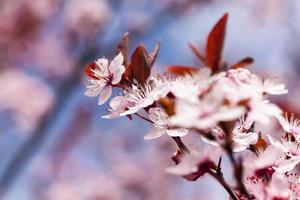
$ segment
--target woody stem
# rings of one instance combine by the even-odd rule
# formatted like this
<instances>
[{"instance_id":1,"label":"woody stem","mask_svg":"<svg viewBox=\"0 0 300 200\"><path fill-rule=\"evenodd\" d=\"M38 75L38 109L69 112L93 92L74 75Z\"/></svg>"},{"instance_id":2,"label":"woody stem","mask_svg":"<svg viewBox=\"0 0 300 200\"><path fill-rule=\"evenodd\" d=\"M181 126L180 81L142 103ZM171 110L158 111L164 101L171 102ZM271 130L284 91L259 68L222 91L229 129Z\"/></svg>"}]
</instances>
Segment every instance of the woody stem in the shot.
<instances>
[{"instance_id":1,"label":"woody stem","mask_svg":"<svg viewBox=\"0 0 300 200\"><path fill-rule=\"evenodd\" d=\"M184 144L180 138L181 137L172 137L172 138L176 143L179 149L184 153L185 153L189 154L190 152L186 145Z\"/></svg>"},{"instance_id":2,"label":"woody stem","mask_svg":"<svg viewBox=\"0 0 300 200\"><path fill-rule=\"evenodd\" d=\"M216 180L220 183L230 196L233 200L239 200L239 198L237 196L232 190L228 184L225 180L223 176L219 173L214 171L211 169L209 169L207 173L209 174Z\"/></svg>"},{"instance_id":3,"label":"woody stem","mask_svg":"<svg viewBox=\"0 0 300 200\"><path fill-rule=\"evenodd\" d=\"M135 115L144 120L152 124L154 123L149 119L137 113L135 113Z\"/></svg>"}]
</instances>

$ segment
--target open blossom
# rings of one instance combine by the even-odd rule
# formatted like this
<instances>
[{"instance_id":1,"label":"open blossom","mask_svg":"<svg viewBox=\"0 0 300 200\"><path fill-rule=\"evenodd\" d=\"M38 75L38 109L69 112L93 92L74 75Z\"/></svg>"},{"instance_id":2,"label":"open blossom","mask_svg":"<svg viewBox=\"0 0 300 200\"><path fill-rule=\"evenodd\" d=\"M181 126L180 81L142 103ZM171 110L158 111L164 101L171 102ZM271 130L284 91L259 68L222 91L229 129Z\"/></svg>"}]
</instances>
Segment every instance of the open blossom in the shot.
<instances>
[{"instance_id":1,"label":"open blossom","mask_svg":"<svg viewBox=\"0 0 300 200\"><path fill-rule=\"evenodd\" d=\"M171 117L171 123L177 126L180 126L186 128L196 128L201 130L215 127L219 121L231 121L237 119L244 114L246 110L243 105L236 104L235 102L231 102L226 98L227 94L227 90L224 90L222 84L215 83L206 90L198 94L198 102L192 102L186 99L180 99L176 100L175 105L175 115Z\"/></svg>"},{"instance_id":2,"label":"open blossom","mask_svg":"<svg viewBox=\"0 0 300 200\"><path fill-rule=\"evenodd\" d=\"M225 76L224 72L213 75L212 74L211 70L208 68L201 68L199 71L192 74L186 74L185 76L181 76L171 79L166 79L168 80L163 82L169 85L170 89L170 92L177 98L181 99L185 99L192 102L197 102L199 98L198 95L207 91L212 83L220 79L220 78Z\"/></svg>"},{"instance_id":3,"label":"open blossom","mask_svg":"<svg viewBox=\"0 0 300 200\"><path fill-rule=\"evenodd\" d=\"M122 113L127 109L128 103L128 102L124 96L117 96L113 98L112 98L110 102L109 103L110 108L107 110L111 113L110 114L102 116L102 118L111 119L119 117L121 113Z\"/></svg>"},{"instance_id":4,"label":"open blossom","mask_svg":"<svg viewBox=\"0 0 300 200\"><path fill-rule=\"evenodd\" d=\"M123 61L124 59L121 53L119 53L108 66L108 60L104 58L100 58L94 63L88 66L86 70L87 75L90 77L90 85L87 86L87 90L84 95L91 96L95 96L100 95L99 99L98 104L101 105L107 101L110 97L112 93L112 86L118 84L121 80L123 72L124 74L125 68L123 65Z\"/></svg>"},{"instance_id":5,"label":"open blossom","mask_svg":"<svg viewBox=\"0 0 300 200\"><path fill-rule=\"evenodd\" d=\"M206 87L199 88L195 92L191 92L185 97L178 95L175 104L175 115L171 119L171 123L177 126L188 128L196 128L202 130L215 127L220 121L232 121L241 117L246 113L251 120L260 122L265 124L269 123L271 117L280 115L282 112L280 108L266 100L264 95L267 90L269 94L281 94L286 92L284 85L273 86L276 90L265 88L262 87L262 82L259 77L247 70L243 69L232 69L227 72L225 77L222 72L220 75L214 75L215 78L213 82L207 77L207 84L200 83ZM183 86L180 90L189 92L188 85L186 91ZM267 84L268 87L271 84Z\"/></svg>"},{"instance_id":6,"label":"open blossom","mask_svg":"<svg viewBox=\"0 0 300 200\"><path fill-rule=\"evenodd\" d=\"M272 145L270 145L266 150L257 156L253 155L244 159L245 163L247 163L244 170L245 174L244 179L245 185L250 194L254 196L254 199L263 199L272 200L276 199L289 200L294 200L299 199L300 195L299 180L299 176L297 171L294 167L293 169L288 167L288 162L285 162L282 155L282 150Z\"/></svg>"},{"instance_id":7,"label":"open blossom","mask_svg":"<svg viewBox=\"0 0 300 200\"><path fill-rule=\"evenodd\" d=\"M281 141L276 140L276 139L269 135L268 136L270 142L273 147L281 151L283 153L277 161L277 166L274 167L276 171L283 173L289 171L293 170L296 165L299 164L300 160L300 145L299 141L296 141L294 136L289 134L287 134L282 137L281 136Z\"/></svg>"},{"instance_id":8,"label":"open blossom","mask_svg":"<svg viewBox=\"0 0 300 200\"><path fill-rule=\"evenodd\" d=\"M198 148L192 148L190 154L185 154L181 155L181 158L176 159L176 166L168 167L166 170L167 173L171 173L171 174L183 176L188 180L193 181L197 180L200 176L204 175L208 170L216 168L216 164L222 154L222 150L219 148L213 148L210 146L206 146L202 148L196 147Z\"/></svg>"},{"instance_id":9,"label":"open blossom","mask_svg":"<svg viewBox=\"0 0 300 200\"><path fill-rule=\"evenodd\" d=\"M169 88L168 85L166 85L162 84L159 80L153 77L154 78L149 79L144 85L132 85L132 87L124 92L124 96L128 102L129 104L126 111L121 113L120 112L120 116L124 116L138 112L139 110L147 107L151 105L160 98L165 96L169 92Z\"/></svg>"},{"instance_id":10,"label":"open blossom","mask_svg":"<svg viewBox=\"0 0 300 200\"><path fill-rule=\"evenodd\" d=\"M248 70L243 68L238 68L240 69L232 69L227 72L228 75L227 75L229 79L240 85L250 87L255 90L259 93L273 95L279 95L286 94L288 91L285 86L284 84L278 82L276 79L272 78L263 78L256 75L252 73Z\"/></svg>"},{"instance_id":11,"label":"open blossom","mask_svg":"<svg viewBox=\"0 0 300 200\"><path fill-rule=\"evenodd\" d=\"M266 94L273 95L280 95L288 93L288 91L283 83L279 83L276 79L268 78L262 78L260 79L261 85L261 87L258 87L261 91L262 92Z\"/></svg>"},{"instance_id":12,"label":"open blossom","mask_svg":"<svg viewBox=\"0 0 300 200\"><path fill-rule=\"evenodd\" d=\"M234 152L238 152L246 150L251 145L253 145L257 143L258 137L258 133L254 132L253 127L254 121L248 120L250 119L245 116L243 116L236 122L234 128L233 128L231 137L232 141L232 148ZM225 134L223 130L219 127L216 127L211 129L211 133L214 138L214 140L210 140L202 136L202 140L207 143L215 146L219 146L224 144L225 142Z\"/></svg>"},{"instance_id":13,"label":"open blossom","mask_svg":"<svg viewBox=\"0 0 300 200\"><path fill-rule=\"evenodd\" d=\"M278 120L285 132L291 134L298 140L300 140L300 119L298 119L292 112L289 116L287 113L285 117L284 117L281 115L277 116Z\"/></svg>"},{"instance_id":14,"label":"open blossom","mask_svg":"<svg viewBox=\"0 0 300 200\"><path fill-rule=\"evenodd\" d=\"M252 174L245 177L245 185L250 194L256 199L263 199L272 200L276 199L285 200L298 200L300 197L300 181L298 172L294 169L293 171L282 173L275 172L272 168L268 168L262 169L255 171Z\"/></svg>"},{"instance_id":15,"label":"open blossom","mask_svg":"<svg viewBox=\"0 0 300 200\"><path fill-rule=\"evenodd\" d=\"M188 130L183 128L172 128L171 124L169 122L168 116L163 109L159 108L150 108L149 112L149 116L150 120L154 123L154 128L143 138L146 139L154 139L159 137L164 134L167 134L172 137L180 137L185 136L188 132Z\"/></svg>"},{"instance_id":16,"label":"open blossom","mask_svg":"<svg viewBox=\"0 0 300 200\"><path fill-rule=\"evenodd\" d=\"M255 175L247 177L245 183L246 186L249 192L253 198L258 200L262 199L267 200L274 200L278 199L283 200L293 200L290 198L291 192L288 187L287 187L285 178L283 174L281 174L275 173L277 174L273 174L272 179L268 180L267 180L263 177Z\"/></svg>"},{"instance_id":17,"label":"open blossom","mask_svg":"<svg viewBox=\"0 0 300 200\"><path fill-rule=\"evenodd\" d=\"M248 162L247 169L244 171L248 174L255 174L266 177L271 177L274 172L280 173L284 173L292 171L295 167L295 166L299 164L300 160L300 154L299 143L290 136L281 137L281 141L279 141L269 135L268 137L270 144L265 150L258 155L253 155L249 157L246 157L245 162Z\"/></svg>"}]
</instances>

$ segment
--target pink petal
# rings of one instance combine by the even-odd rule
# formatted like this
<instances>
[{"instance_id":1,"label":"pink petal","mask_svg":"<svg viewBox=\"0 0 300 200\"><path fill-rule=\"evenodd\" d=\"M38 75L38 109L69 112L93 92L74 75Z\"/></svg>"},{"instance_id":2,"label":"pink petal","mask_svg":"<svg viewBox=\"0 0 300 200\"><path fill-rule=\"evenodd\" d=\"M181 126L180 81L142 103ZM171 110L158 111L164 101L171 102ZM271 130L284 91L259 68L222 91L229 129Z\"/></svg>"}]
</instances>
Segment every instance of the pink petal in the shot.
<instances>
[{"instance_id":1,"label":"pink petal","mask_svg":"<svg viewBox=\"0 0 300 200\"><path fill-rule=\"evenodd\" d=\"M180 129L167 130L167 134L172 137L182 137L188 134L188 130L187 129L179 128Z\"/></svg>"},{"instance_id":2,"label":"pink petal","mask_svg":"<svg viewBox=\"0 0 300 200\"><path fill-rule=\"evenodd\" d=\"M118 108L120 109L124 109L124 111L127 105L127 101L125 97L123 96L117 96L113 98L112 99L109 104L110 106L113 110L117 110Z\"/></svg>"},{"instance_id":3,"label":"pink petal","mask_svg":"<svg viewBox=\"0 0 300 200\"><path fill-rule=\"evenodd\" d=\"M145 141L146 140L155 139L163 135L164 133L165 135L166 130L164 129L157 128L153 128L148 134L144 136Z\"/></svg>"},{"instance_id":4,"label":"pink petal","mask_svg":"<svg viewBox=\"0 0 300 200\"><path fill-rule=\"evenodd\" d=\"M233 140L238 143L240 143L240 144L249 146L251 144L256 144L258 139L258 134L250 132L251 133L244 134L240 134L236 136L234 136Z\"/></svg>"},{"instance_id":5,"label":"pink petal","mask_svg":"<svg viewBox=\"0 0 300 200\"><path fill-rule=\"evenodd\" d=\"M113 73L119 69L117 68L121 68L119 67L124 65L123 64L124 59L122 54L120 52L113 60L110 64L109 67L110 72Z\"/></svg>"},{"instance_id":6,"label":"pink petal","mask_svg":"<svg viewBox=\"0 0 300 200\"><path fill-rule=\"evenodd\" d=\"M88 85L86 92L85 90L85 95L91 97L93 97L99 95L103 89L103 86L93 85L89 86Z\"/></svg>"},{"instance_id":7,"label":"pink petal","mask_svg":"<svg viewBox=\"0 0 300 200\"><path fill-rule=\"evenodd\" d=\"M99 101L98 100L98 105L101 105L105 103L110 97L112 93L112 87L111 85L108 85L104 86L104 87L102 91L100 94Z\"/></svg>"},{"instance_id":8,"label":"pink petal","mask_svg":"<svg viewBox=\"0 0 300 200\"><path fill-rule=\"evenodd\" d=\"M120 82L123 74L125 71L125 67L123 65L119 65L118 67L114 69L115 70L110 72L114 75L113 76L112 84L116 84Z\"/></svg>"}]
</instances>

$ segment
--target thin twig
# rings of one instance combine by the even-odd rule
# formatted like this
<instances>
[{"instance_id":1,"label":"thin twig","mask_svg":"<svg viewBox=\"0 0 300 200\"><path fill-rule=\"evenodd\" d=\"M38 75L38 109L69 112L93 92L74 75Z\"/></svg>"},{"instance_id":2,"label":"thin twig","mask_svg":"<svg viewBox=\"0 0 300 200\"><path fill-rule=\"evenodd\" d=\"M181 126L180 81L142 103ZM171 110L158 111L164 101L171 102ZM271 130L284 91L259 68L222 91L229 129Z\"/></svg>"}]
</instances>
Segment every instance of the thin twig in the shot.
<instances>
[{"instance_id":1,"label":"thin twig","mask_svg":"<svg viewBox=\"0 0 300 200\"><path fill-rule=\"evenodd\" d=\"M137 113L135 113L135 115L144 120L152 124L154 123L149 119Z\"/></svg>"},{"instance_id":2,"label":"thin twig","mask_svg":"<svg viewBox=\"0 0 300 200\"><path fill-rule=\"evenodd\" d=\"M239 199L235 193L234 193L229 185L225 180L224 177L217 172L215 172L211 169L206 172L211 175L214 179L218 181L227 192L233 200L239 200Z\"/></svg>"},{"instance_id":3,"label":"thin twig","mask_svg":"<svg viewBox=\"0 0 300 200\"><path fill-rule=\"evenodd\" d=\"M243 174L242 167L242 162L241 160L238 164L233 154L232 145L232 134L233 122L228 122L227 125L224 121L219 124L225 133L225 144L221 146L223 147L223 148L226 152L228 156L232 166L234 172L234 176L237 184L237 186L241 193L249 200L251 200L251 199L250 195L245 186L242 179Z\"/></svg>"},{"instance_id":4,"label":"thin twig","mask_svg":"<svg viewBox=\"0 0 300 200\"><path fill-rule=\"evenodd\" d=\"M184 153L190 154L190 152L186 145L183 143L180 137L172 137L172 138L176 143L179 149Z\"/></svg>"}]
</instances>

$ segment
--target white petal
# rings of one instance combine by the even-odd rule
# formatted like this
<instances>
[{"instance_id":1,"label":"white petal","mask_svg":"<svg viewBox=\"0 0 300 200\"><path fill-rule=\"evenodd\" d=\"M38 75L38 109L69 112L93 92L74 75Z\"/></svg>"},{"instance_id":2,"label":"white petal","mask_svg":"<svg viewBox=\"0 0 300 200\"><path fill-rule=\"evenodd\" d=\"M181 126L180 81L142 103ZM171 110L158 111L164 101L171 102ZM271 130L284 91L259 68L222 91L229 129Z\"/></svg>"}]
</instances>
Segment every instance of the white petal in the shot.
<instances>
[{"instance_id":1,"label":"white petal","mask_svg":"<svg viewBox=\"0 0 300 200\"><path fill-rule=\"evenodd\" d=\"M122 65L120 65L113 71L110 72L114 75L113 76L112 84L116 84L120 82L123 74L125 71L125 67Z\"/></svg>"},{"instance_id":2,"label":"white petal","mask_svg":"<svg viewBox=\"0 0 300 200\"><path fill-rule=\"evenodd\" d=\"M93 86L88 86L86 92L85 90L85 95L91 97L98 96L103 89L104 86L100 86L92 85Z\"/></svg>"},{"instance_id":3,"label":"white petal","mask_svg":"<svg viewBox=\"0 0 300 200\"><path fill-rule=\"evenodd\" d=\"M124 59L122 53L119 53L113 60L110 64L109 67L110 72L113 73L117 71L120 66L123 66L124 68L123 63Z\"/></svg>"},{"instance_id":4,"label":"white petal","mask_svg":"<svg viewBox=\"0 0 300 200\"><path fill-rule=\"evenodd\" d=\"M183 128L177 128L179 129L167 130L167 134L172 137L182 137L188 134L188 130Z\"/></svg>"},{"instance_id":5,"label":"white petal","mask_svg":"<svg viewBox=\"0 0 300 200\"><path fill-rule=\"evenodd\" d=\"M224 110L222 109L218 112L215 114L215 119L216 117L217 121L231 121L236 119L242 116L245 112L246 111L244 107L240 106L236 106L238 107L228 108L224 108Z\"/></svg>"},{"instance_id":6,"label":"white petal","mask_svg":"<svg viewBox=\"0 0 300 200\"><path fill-rule=\"evenodd\" d=\"M104 87L102 91L101 91L98 103L98 105L101 105L105 103L110 97L112 93L112 86L108 85L104 86Z\"/></svg>"},{"instance_id":7,"label":"white petal","mask_svg":"<svg viewBox=\"0 0 300 200\"><path fill-rule=\"evenodd\" d=\"M108 65L108 60L104 58L101 58L97 60L96 63L99 69L98 72L98 74L99 72L101 76L109 76Z\"/></svg>"},{"instance_id":8,"label":"white petal","mask_svg":"<svg viewBox=\"0 0 300 200\"><path fill-rule=\"evenodd\" d=\"M136 107L132 107L127 110L123 111L125 112L120 113L120 116L124 116L128 115L133 114L139 111L142 107L138 106L134 106Z\"/></svg>"},{"instance_id":9,"label":"white petal","mask_svg":"<svg viewBox=\"0 0 300 200\"><path fill-rule=\"evenodd\" d=\"M200 136L203 141L204 142L211 145L216 146L220 146L220 145L217 141L208 139L206 137L202 136Z\"/></svg>"},{"instance_id":10,"label":"white petal","mask_svg":"<svg viewBox=\"0 0 300 200\"><path fill-rule=\"evenodd\" d=\"M276 171L280 173L283 173L293 170L295 167L300 161L300 157L299 156L293 159L287 160L285 160L278 165L278 167L275 167Z\"/></svg>"},{"instance_id":11,"label":"white petal","mask_svg":"<svg viewBox=\"0 0 300 200\"><path fill-rule=\"evenodd\" d=\"M234 143L233 146L233 152L239 152L243 151L247 149L247 146L239 144L240 143Z\"/></svg>"},{"instance_id":12,"label":"white petal","mask_svg":"<svg viewBox=\"0 0 300 200\"><path fill-rule=\"evenodd\" d=\"M160 108L150 108L149 113L149 118L151 121L155 123L155 125L160 126L165 126L167 123L168 117L164 110Z\"/></svg>"},{"instance_id":13,"label":"white petal","mask_svg":"<svg viewBox=\"0 0 300 200\"><path fill-rule=\"evenodd\" d=\"M291 125L290 124L286 118L281 115L280 115L276 116L276 117L284 130L284 131L289 132L290 132Z\"/></svg>"},{"instance_id":14,"label":"white petal","mask_svg":"<svg viewBox=\"0 0 300 200\"><path fill-rule=\"evenodd\" d=\"M127 102L125 97L123 96L117 96L113 98L112 98L109 104L112 109L115 110L122 107L122 108L126 107Z\"/></svg>"},{"instance_id":15,"label":"white petal","mask_svg":"<svg viewBox=\"0 0 300 200\"><path fill-rule=\"evenodd\" d=\"M112 112L112 113L102 116L102 118L107 119L112 119L120 117L119 113L115 112Z\"/></svg>"},{"instance_id":16,"label":"white petal","mask_svg":"<svg viewBox=\"0 0 300 200\"><path fill-rule=\"evenodd\" d=\"M233 140L235 141L233 142L241 143L239 144L245 145L247 146L251 144L255 144L257 142L258 136L256 133L248 133L244 134L239 134L238 136L234 136Z\"/></svg>"},{"instance_id":17,"label":"white petal","mask_svg":"<svg viewBox=\"0 0 300 200\"><path fill-rule=\"evenodd\" d=\"M280 150L284 153L284 152L288 152L287 151L283 144L274 138L270 135L267 135L268 138L271 144L271 145Z\"/></svg>"},{"instance_id":18,"label":"white petal","mask_svg":"<svg viewBox=\"0 0 300 200\"><path fill-rule=\"evenodd\" d=\"M155 139L161 136L166 133L166 129L163 129L157 128L156 127L152 129L149 133L144 136L145 141L146 140Z\"/></svg>"}]
</instances>

